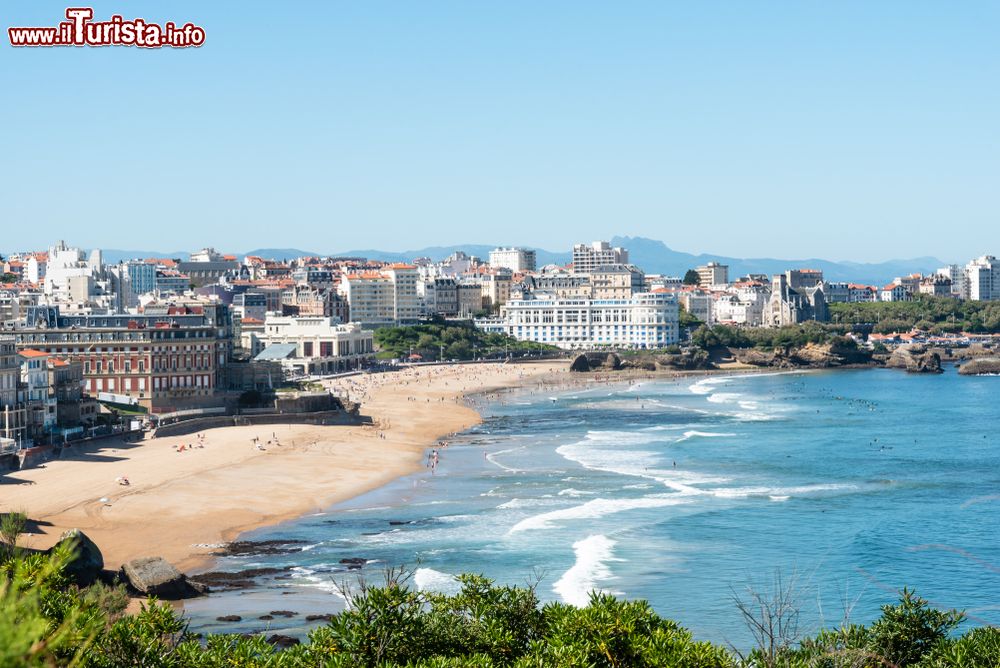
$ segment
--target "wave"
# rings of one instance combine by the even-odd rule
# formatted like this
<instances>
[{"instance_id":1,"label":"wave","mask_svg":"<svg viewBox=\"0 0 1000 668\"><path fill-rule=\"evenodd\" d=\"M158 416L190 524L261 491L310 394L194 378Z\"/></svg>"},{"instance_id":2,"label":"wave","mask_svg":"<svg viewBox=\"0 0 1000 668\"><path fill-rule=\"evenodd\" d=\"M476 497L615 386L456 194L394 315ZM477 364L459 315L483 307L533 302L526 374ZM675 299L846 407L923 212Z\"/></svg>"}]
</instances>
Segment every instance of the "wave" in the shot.
<instances>
[{"instance_id":1,"label":"wave","mask_svg":"<svg viewBox=\"0 0 1000 668\"><path fill-rule=\"evenodd\" d=\"M677 495L656 495L627 499L610 499L600 498L592 500L580 505L547 512L527 518L519 522L509 530L508 535L529 530L537 530L553 528L557 522L570 520L591 519L598 519L613 514L636 509L664 507L683 503L684 499Z\"/></svg>"},{"instance_id":2,"label":"wave","mask_svg":"<svg viewBox=\"0 0 1000 668\"><path fill-rule=\"evenodd\" d=\"M607 562L622 561L613 557L613 549L617 542L599 533L576 542L573 546L576 559L574 565L563 574L553 585L552 589L566 603L579 607L584 607L588 604L590 591L598 590L598 582L607 580L613 576Z\"/></svg>"},{"instance_id":3,"label":"wave","mask_svg":"<svg viewBox=\"0 0 1000 668\"><path fill-rule=\"evenodd\" d=\"M705 438L720 437L731 437L737 435L732 433L706 432L691 430L686 432L675 442L679 443L695 437Z\"/></svg>"},{"instance_id":4,"label":"wave","mask_svg":"<svg viewBox=\"0 0 1000 668\"><path fill-rule=\"evenodd\" d=\"M498 467L510 472L523 472L523 469L519 469L502 464L494 459L498 455L505 454L521 450L522 450L527 446L518 446L520 447L511 448L488 454L485 455L486 460Z\"/></svg>"},{"instance_id":5,"label":"wave","mask_svg":"<svg viewBox=\"0 0 1000 668\"><path fill-rule=\"evenodd\" d=\"M718 392L710 394L707 398L708 401L714 403L736 403L743 395L739 393Z\"/></svg>"},{"instance_id":6,"label":"wave","mask_svg":"<svg viewBox=\"0 0 1000 668\"><path fill-rule=\"evenodd\" d=\"M575 497L582 496L588 496L594 493L572 488L566 488L558 492L558 496L571 496Z\"/></svg>"},{"instance_id":7,"label":"wave","mask_svg":"<svg viewBox=\"0 0 1000 668\"><path fill-rule=\"evenodd\" d=\"M457 594L461 587L455 576L429 568L418 568L413 575L413 581L419 591L428 591L446 594Z\"/></svg>"},{"instance_id":8,"label":"wave","mask_svg":"<svg viewBox=\"0 0 1000 668\"><path fill-rule=\"evenodd\" d=\"M733 377L709 377L696 382L689 386L689 391L695 394L709 394L713 392L713 386L730 382Z\"/></svg>"},{"instance_id":9,"label":"wave","mask_svg":"<svg viewBox=\"0 0 1000 668\"><path fill-rule=\"evenodd\" d=\"M762 486L734 488L722 488L706 490L709 494L718 498L732 499L759 498L769 498L773 500L786 500L792 496L806 496L826 492L854 491L860 489L856 484L833 483L804 485L789 487L766 487Z\"/></svg>"}]
</instances>

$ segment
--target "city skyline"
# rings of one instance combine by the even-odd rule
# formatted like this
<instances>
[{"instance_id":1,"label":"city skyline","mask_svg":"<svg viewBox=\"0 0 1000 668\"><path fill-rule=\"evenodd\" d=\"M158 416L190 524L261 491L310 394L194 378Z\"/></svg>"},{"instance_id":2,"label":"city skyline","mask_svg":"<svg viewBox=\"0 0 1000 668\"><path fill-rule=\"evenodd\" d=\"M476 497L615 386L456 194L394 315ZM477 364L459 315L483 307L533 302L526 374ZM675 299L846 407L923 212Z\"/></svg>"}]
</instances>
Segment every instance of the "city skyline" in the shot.
<instances>
[{"instance_id":1,"label":"city skyline","mask_svg":"<svg viewBox=\"0 0 1000 668\"><path fill-rule=\"evenodd\" d=\"M16 49L6 44L0 83L17 102L0 111L11 132L0 177L7 191L0 204L9 249L39 246L86 231L91 246L113 248L182 248L184 238L223 248L250 237L269 247L412 249L459 242L561 248L577 237L600 238L616 234L662 239L672 248L740 257L821 257L867 261L934 255L946 261L976 255L1000 244L995 182L1000 98L993 83L1000 59L991 31L999 9L988 3L966 4L958 12L928 5L846 3L827 8L779 2L757 7L633 4L630 11L579 3L482 7L394 5L389 11L339 4L305 3L296 14L279 7L140 2L95 8L96 19L122 12L159 21L195 21L208 31L201 49L146 50L124 48ZM66 6L49 1L10 4L7 25L55 25Z\"/></svg>"}]
</instances>

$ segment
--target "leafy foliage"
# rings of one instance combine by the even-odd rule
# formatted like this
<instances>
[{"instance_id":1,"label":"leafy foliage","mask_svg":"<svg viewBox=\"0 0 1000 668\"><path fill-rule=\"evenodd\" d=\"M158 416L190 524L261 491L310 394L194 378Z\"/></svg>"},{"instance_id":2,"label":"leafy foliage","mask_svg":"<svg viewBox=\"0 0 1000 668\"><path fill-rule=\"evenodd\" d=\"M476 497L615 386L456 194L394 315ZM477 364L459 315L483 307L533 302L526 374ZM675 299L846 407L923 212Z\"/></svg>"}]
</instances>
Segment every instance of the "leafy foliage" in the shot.
<instances>
[{"instance_id":1,"label":"leafy foliage","mask_svg":"<svg viewBox=\"0 0 1000 668\"><path fill-rule=\"evenodd\" d=\"M825 343L836 342L842 345L854 345L842 336L849 329L844 326L812 322L777 328L742 328L723 325L707 326L703 325L691 334L691 343L706 350L720 346L726 346L742 348L755 347L766 349L803 346L808 343Z\"/></svg>"},{"instance_id":2,"label":"leafy foliage","mask_svg":"<svg viewBox=\"0 0 1000 668\"><path fill-rule=\"evenodd\" d=\"M405 358L412 352L427 360L453 359L468 360L474 357L501 357L507 354L535 353L554 350L551 346L518 340L502 334L488 333L475 327L470 321L459 322L436 319L423 324L401 327L385 327L374 330L374 339L382 358Z\"/></svg>"},{"instance_id":3,"label":"leafy foliage","mask_svg":"<svg viewBox=\"0 0 1000 668\"><path fill-rule=\"evenodd\" d=\"M875 324L874 331L880 333L905 332L915 327L937 334L963 331L975 333L1000 333L1000 302L973 301L927 295L916 295L912 301L897 302L849 303L834 303L828 305L831 322L844 324L857 323Z\"/></svg>"},{"instance_id":4,"label":"leafy foliage","mask_svg":"<svg viewBox=\"0 0 1000 668\"><path fill-rule=\"evenodd\" d=\"M409 589L405 571L390 571L377 586L361 582L356 592L345 589L349 608L310 634L307 642L281 651L262 636L214 635L203 638L189 632L185 620L168 605L150 601L135 615L121 615L121 594L102 585L82 590L69 585L62 571L73 555L63 547L50 554L9 555L0 560L0 667L73 666L80 668L148 667L153 668L462 668L724 668L771 666L794 668L907 668L983 668L1000 665L1000 629L978 628L958 637L952 634L964 616L957 611L939 611L906 589L896 605L884 605L881 618L869 627L854 625L825 631L794 646L784 642L754 649L744 660L719 646L694 640L689 631L655 613L646 601L624 601L607 594L592 593L588 605L582 608L556 603L541 606L533 587L498 586L483 576L460 575L460 591L452 596Z\"/></svg>"}]
</instances>

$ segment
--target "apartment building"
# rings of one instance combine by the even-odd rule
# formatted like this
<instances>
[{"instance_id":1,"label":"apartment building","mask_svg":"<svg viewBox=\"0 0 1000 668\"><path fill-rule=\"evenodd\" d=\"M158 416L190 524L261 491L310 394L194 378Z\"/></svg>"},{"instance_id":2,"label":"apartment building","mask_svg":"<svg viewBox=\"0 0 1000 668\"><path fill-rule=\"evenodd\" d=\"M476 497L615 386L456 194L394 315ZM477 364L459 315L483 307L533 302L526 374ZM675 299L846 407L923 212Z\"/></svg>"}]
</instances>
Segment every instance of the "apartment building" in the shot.
<instances>
[{"instance_id":1,"label":"apartment building","mask_svg":"<svg viewBox=\"0 0 1000 668\"><path fill-rule=\"evenodd\" d=\"M608 241L596 241L591 244L578 244L573 247L573 273L591 273L599 267L611 265L621 265L629 263L628 251L620 247L611 247Z\"/></svg>"},{"instance_id":2,"label":"apartment building","mask_svg":"<svg viewBox=\"0 0 1000 668\"><path fill-rule=\"evenodd\" d=\"M537 294L525 299L513 299L501 308L500 322L505 333L514 338L553 345L566 349L615 348L660 348L677 342L679 338L677 299L671 294L666 292L638 293L629 299L594 300L584 299L564 299Z\"/></svg>"},{"instance_id":3,"label":"apartment building","mask_svg":"<svg viewBox=\"0 0 1000 668\"><path fill-rule=\"evenodd\" d=\"M14 454L26 440L26 412L19 402L18 391L21 378L21 358L17 352L16 340L14 336L0 335L0 455Z\"/></svg>"},{"instance_id":4,"label":"apartment building","mask_svg":"<svg viewBox=\"0 0 1000 668\"><path fill-rule=\"evenodd\" d=\"M346 299L350 312L351 320L362 324L367 327L375 327L417 323L423 315L422 299L418 291L419 273L416 266L405 264L394 264L380 271L375 271L344 275L338 287L339 293Z\"/></svg>"},{"instance_id":5,"label":"apartment building","mask_svg":"<svg viewBox=\"0 0 1000 668\"><path fill-rule=\"evenodd\" d=\"M537 264L536 250L512 247L510 248L495 248L489 254L489 266L496 268L505 268L514 273L536 272Z\"/></svg>"},{"instance_id":6,"label":"apartment building","mask_svg":"<svg viewBox=\"0 0 1000 668\"><path fill-rule=\"evenodd\" d=\"M696 271L699 277L699 286L703 288L710 289L717 286L724 286L728 284L729 280L729 266L712 261L704 265L696 267Z\"/></svg>"},{"instance_id":7,"label":"apartment building","mask_svg":"<svg viewBox=\"0 0 1000 668\"><path fill-rule=\"evenodd\" d=\"M985 255L975 259L966 265L965 270L967 290L966 298L973 300L989 301L994 300L1000 300L1000 260L993 256Z\"/></svg>"}]
</instances>

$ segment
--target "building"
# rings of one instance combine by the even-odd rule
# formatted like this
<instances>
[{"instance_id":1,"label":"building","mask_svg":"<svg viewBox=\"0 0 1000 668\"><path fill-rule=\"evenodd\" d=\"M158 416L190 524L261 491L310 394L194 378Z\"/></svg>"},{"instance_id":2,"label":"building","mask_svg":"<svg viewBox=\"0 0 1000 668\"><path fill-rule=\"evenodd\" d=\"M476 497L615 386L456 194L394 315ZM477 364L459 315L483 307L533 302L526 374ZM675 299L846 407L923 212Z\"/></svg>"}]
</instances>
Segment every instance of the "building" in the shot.
<instances>
[{"instance_id":1,"label":"building","mask_svg":"<svg viewBox=\"0 0 1000 668\"><path fill-rule=\"evenodd\" d=\"M381 271L348 274L343 277L338 287L339 294L344 297L350 310L350 319L367 327L374 327L412 324L420 321L423 315L423 302L417 285L421 280L417 266L405 264L393 264Z\"/></svg>"},{"instance_id":2,"label":"building","mask_svg":"<svg viewBox=\"0 0 1000 668\"><path fill-rule=\"evenodd\" d=\"M495 248L489 254L489 266L496 268L505 268L515 273L535 272L537 265L537 258L535 250L512 247L510 248Z\"/></svg>"},{"instance_id":3,"label":"building","mask_svg":"<svg viewBox=\"0 0 1000 668\"><path fill-rule=\"evenodd\" d=\"M803 276L802 271L791 270L781 274L775 275L772 280L771 292L764 321L764 326L777 327L798 324L811 320L822 321L827 320L827 307L822 285L822 274L816 282L815 273L811 272Z\"/></svg>"},{"instance_id":4,"label":"building","mask_svg":"<svg viewBox=\"0 0 1000 668\"><path fill-rule=\"evenodd\" d=\"M590 272L590 299L598 300L613 299L629 299L635 294L642 293L644 289L645 277L642 271L631 265L603 265Z\"/></svg>"},{"instance_id":5,"label":"building","mask_svg":"<svg viewBox=\"0 0 1000 668\"><path fill-rule=\"evenodd\" d=\"M676 343L679 339L678 304L675 295L665 292L639 293L628 299L596 300L580 299L562 299L537 295L524 299L513 299L501 308L500 322L506 334L518 339L553 345L566 349L619 348L657 349Z\"/></svg>"},{"instance_id":6,"label":"building","mask_svg":"<svg viewBox=\"0 0 1000 668\"><path fill-rule=\"evenodd\" d=\"M22 349L19 353L22 359L21 370L21 388L19 392L19 402L25 407L29 439L37 441L45 441L56 425L57 420L56 397L50 386L48 364L49 355L41 351L33 349Z\"/></svg>"},{"instance_id":7,"label":"building","mask_svg":"<svg viewBox=\"0 0 1000 668\"><path fill-rule=\"evenodd\" d=\"M0 335L0 455L14 454L27 440L25 411L19 402L18 392L21 379L21 358L17 353L16 340L14 336Z\"/></svg>"},{"instance_id":8,"label":"building","mask_svg":"<svg viewBox=\"0 0 1000 668\"><path fill-rule=\"evenodd\" d=\"M280 363L287 374L293 376L330 374L359 368L370 364L374 359L373 333L357 324L341 324L334 317L312 316L289 317L269 315L264 325L260 340L263 350L254 357L254 361L271 361Z\"/></svg>"},{"instance_id":9,"label":"building","mask_svg":"<svg viewBox=\"0 0 1000 668\"><path fill-rule=\"evenodd\" d=\"M950 277L935 274L935 275L924 277L921 281L918 287L919 294L925 294L942 297L947 297L952 295L952 281Z\"/></svg>"},{"instance_id":10,"label":"building","mask_svg":"<svg viewBox=\"0 0 1000 668\"><path fill-rule=\"evenodd\" d=\"M608 241L596 241L589 245L579 243L573 247L573 273L591 273L597 268L610 265L621 265L629 263L627 250L620 247L611 247Z\"/></svg>"},{"instance_id":11,"label":"building","mask_svg":"<svg viewBox=\"0 0 1000 668\"><path fill-rule=\"evenodd\" d=\"M506 268L500 268L482 273L477 277L481 288L482 308L489 311L494 311L507 302L510 297L512 281L512 272Z\"/></svg>"},{"instance_id":12,"label":"building","mask_svg":"<svg viewBox=\"0 0 1000 668\"><path fill-rule=\"evenodd\" d=\"M700 287L708 289L718 286L724 286L728 284L729 280L728 276L729 266L712 261L702 266L696 268L699 278L699 283Z\"/></svg>"},{"instance_id":13,"label":"building","mask_svg":"<svg viewBox=\"0 0 1000 668\"><path fill-rule=\"evenodd\" d=\"M967 290L966 299L984 301L1000 300L1000 263L995 256L985 255L970 262L965 269Z\"/></svg>"},{"instance_id":14,"label":"building","mask_svg":"<svg viewBox=\"0 0 1000 668\"><path fill-rule=\"evenodd\" d=\"M880 289L880 301L885 302L892 302L909 301L912 297L912 293L901 283L893 282Z\"/></svg>"},{"instance_id":15,"label":"building","mask_svg":"<svg viewBox=\"0 0 1000 668\"><path fill-rule=\"evenodd\" d=\"M98 406L97 401L82 392L84 380L82 362L50 356L47 361L49 381L49 386L54 394L56 402L56 426L63 429L72 429L93 424L98 414Z\"/></svg>"},{"instance_id":16,"label":"building","mask_svg":"<svg viewBox=\"0 0 1000 668\"><path fill-rule=\"evenodd\" d=\"M166 307L161 314L154 313L94 316L90 315L61 315L56 307L32 307L25 325L15 332L19 349L35 349L57 358L82 362L85 391L101 401L139 406L154 413L211 405L220 369L228 360L231 347L228 329L205 308Z\"/></svg>"},{"instance_id":17,"label":"building","mask_svg":"<svg viewBox=\"0 0 1000 668\"><path fill-rule=\"evenodd\" d=\"M188 262L177 262L176 271L189 277L189 283L197 287L201 287L214 283L231 272L238 272L240 265L234 256L225 256L218 253L213 248L207 248L198 252L190 254Z\"/></svg>"}]
</instances>

